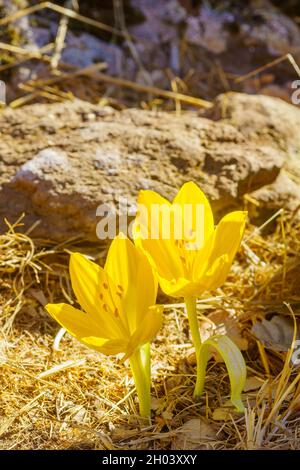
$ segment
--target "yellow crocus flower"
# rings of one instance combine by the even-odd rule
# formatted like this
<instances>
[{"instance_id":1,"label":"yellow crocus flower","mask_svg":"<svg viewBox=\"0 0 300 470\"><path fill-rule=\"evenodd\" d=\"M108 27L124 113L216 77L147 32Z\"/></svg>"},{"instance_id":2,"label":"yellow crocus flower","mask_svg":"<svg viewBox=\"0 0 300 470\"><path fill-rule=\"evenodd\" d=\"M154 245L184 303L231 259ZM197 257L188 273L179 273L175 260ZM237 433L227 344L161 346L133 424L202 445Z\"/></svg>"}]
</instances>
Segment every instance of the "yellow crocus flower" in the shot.
<instances>
[{"instance_id":1,"label":"yellow crocus flower","mask_svg":"<svg viewBox=\"0 0 300 470\"><path fill-rule=\"evenodd\" d=\"M195 396L201 395L204 383L203 370L201 364L200 351L204 351L199 332L196 308L196 298L208 290L216 289L224 283L242 239L245 227L247 213L243 211L234 211L224 216L215 228L213 213L209 202L205 195L195 183L189 182L182 186L172 203L155 192L148 190L140 191L138 198L138 212L133 227L133 237L137 246L143 249L156 272L161 288L166 294L175 297L184 297L198 362L197 367L198 372L195 392ZM226 344L220 351L225 359L226 354L236 358L235 369L245 371L245 366L241 353L232 342L226 340ZM242 410L242 405L238 395L241 391L245 375L244 371L240 376L241 380L239 385L232 387L235 391L234 404L240 403L236 407ZM230 378L236 380L236 374L229 369ZM219 338L218 345L224 341ZM230 361L225 360L227 366Z\"/></svg>"},{"instance_id":2,"label":"yellow crocus flower","mask_svg":"<svg viewBox=\"0 0 300 470\"><path fill-rule=\"evenodd\" d=\"M232 212L223 217L215 229L212 208L205 195L194 182L185 183L176 196L172 204L166 199L153 191L148 190L140 191L138 198L138 207L140 212L135 221L133 234L137 245L141 246L148 255L150 260L155 267L162 290L168 295L173 297L192 296L200 296L204 291L215 289L224 283L235 255L239 247L244 232L247 213L243 211ZM163 237L164 225L168 216L171 222L169 236L166 232ZM197 217L197 208L202 208L201 215L202 226L196 227ZM176 228L173 223L181 224L181 238L176 238ZM155 212L155 221L153 221L153 206L162 208L159 215ZM152 236L151 229L157 237Z\"/></svg>"},{"instance_id":3,"label":"yellow crocus flower","mask_svg":"<svg viewBox=\"0 0 300 470\"><path fill-rule=\"evenodd\" d=\"M113 240L110 247L104 269L77 252L70 255L70 274L72 286L78 302L83 311L64 303L46 305L46 309L53 318L72 335L87 346L107 355L124 354L123 360L129 358L139 397L141 414L148 417L150 413L150 374L149 351L148 343L153 339L161 326L162 320L162 306L155 306L157 291L157 282L147 257L126 237L120 235Z\"/></svg>"}]
</instances>

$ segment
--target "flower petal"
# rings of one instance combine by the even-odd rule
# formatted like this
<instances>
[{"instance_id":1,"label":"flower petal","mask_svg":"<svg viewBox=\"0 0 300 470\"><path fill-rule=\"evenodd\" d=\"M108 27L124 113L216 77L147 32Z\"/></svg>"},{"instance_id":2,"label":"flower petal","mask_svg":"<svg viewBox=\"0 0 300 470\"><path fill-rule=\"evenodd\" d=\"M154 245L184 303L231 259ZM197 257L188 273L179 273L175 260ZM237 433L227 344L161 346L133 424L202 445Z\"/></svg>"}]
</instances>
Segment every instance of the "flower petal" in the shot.
<instances>
[{"instance_id":1,"label":"flower petal","mask_svg":"<svg viewBox=\"0 0 300 470\"><path fill-rule=\"evenodd\" d=\"M164 238L171 239L174 228L172 224L172 206L170 202L154 191L147 190L143 190L139 192L137 204L137 214L136 219L140 232L140 237L148 239L153 238L159 239Z\"/></svg>"},{"instance_id":2,"label":"flower petal","mask_svg":"<svg viewBox=\"0 0 300 470\"><path fill-rule=\"evenodd\" d=\"M50 315L64 328L73 336L81 342L92 348L92 346L85 341L85 337L92 336L97 337L97 347L93 349L100 350L108 341L106 337L102 337L101 329L99 329L99 325L92 320L87 314L67 304L62 303L60 304L49 304L44 307Z\"/></svg>"},{"instance_id":3,"label":"flower petal","mask_svg":"<svg viewBox=\"0 0 300 470\"><path fill-rule=\"evenodd\" d=\"M194 295L192 289L195 285L191 281L183 277L180 277L176 279L172 279L170 282L168 279L158 276L159 284L162 290L166 295L177 298L180 297L184 297L188 295Z\"/></svg>"},{"instance_id":4,"label":"flower petal","mask_svg":"<svg viewBox=\"0 0 300 470\"><path fill-rule=\"evenodd\" d=\"M154 191L150 190L140 190L138 196L138 206L144 206L148 208L149 208L153 205L164 205L171 206L171 203L165 198L158 193Z\"/></svg>"},{"instance_id":5,"label":"flower petal","mask_svg":"<svg viewBox=\"0 0 300 470\"><path fill-rule=\"evenodd\" d=\"M209 286L210 289L215 289L224 283L232 264L234 258L239 248L244 233L247 215L247 212L240 211L236 211L228 214L222 218L215 230L211 253L207 264L208 270L207 274L211 279Z\"/></svg>"},{"instance_id":6,"label":"flower petal","mask_svg":"<svg viewBox=\"0 0 300 470\"><path fill-rule=\"evenodd\" d=\"M128 329L126 323L126 319L114 283L105 271L101 267L89 260L84 256L78 253L72 253L70 260L70 273L72 286L78 301L81 306L89 315L101 328L105 337L114 338L128 337Z\"/></svg>"},{"instance_id":7,"label":"flower petal","mask_svg":"<svg viewBox=\"0 0 300 470\"><path fill-rule=\"evenodd\" d=\"M48 304L45 308L50 315L64 328L73 336L78 340L90 348L107 355L112 355L126 352L128 348L128 340L118 339L108 339L97 335L97 334L101 335L101 330L99 330L99 325L94 322L87 314L67 304Z\"/></svg>"},{"instance_id":8,"label":"flower petal","mask_svg":"<svg viewBox=\"0 0 300 470\"><path fill-rule=\"evenodd\" d=\"M152 341L161 327L163 319L163 314L164 306L160 305L156 305L149 308L147 313L144 317L143 322L138 326L136 330L133 334L130 339L126 356L123 360L127 358L139 347L147 343Z\"/></svg>"},{"instance_id":9,"label":"flower petal","mask_svg":"<svg viewBox=\"0 0 300 470\"><path fill-rule=\"evenodd\" d=\"M244 233L247 216L247 211L236 211L228 214L223 217L217 226L215 231L212 252L210 260L213 261L222 255L227 254L229 258L229 262L233 262L232 261L239 247Z\"/></svg>"},{"instance_id":10,"label":"flower petal","mask_svg":"<svg viewBox=\"0 0 300 470\"><path fill-rule=\"evenodd\" d=\"M193 269L193 278L194 282L202 281L206 286L205 290L217 288L224 283L232 264L235 255L240 245L244 232L247 213L242 211L237 211L228 214L222 218L211 237L207 240L203 249L199 251L194 260Z\"/></svg>"},{"instance_id":11,"label":"flower petal","mask_svg":"<svg viewBox=\"0 0 300 470\"><path fill-rule=\"evenodd\" d=\"M150 262L159 276L164 278L170 281L184 276L184 270L182 262L178 250L176 246L172 240L162 240L149 239L145 240L141 240L141 244L142 248L149 258Z\"/></svg>"},{"instance_id":12,"label":"flower petal","mask_svg":"<svg viewBox=\"0 0 300 470\"><path fill-rule=\"evenodd\" d=\"M92 336L87 337L83 337L81 341L90 348L100 352L106 355L115 355L121 353L125 353L128 349L128 340L122 340L118 339L114 340L106 340L104 341L100 338Z\"/></svg>"},{"instance_id":13,"label":"flower petal","mask_svg":"<svg viewBox=\"0 0 300 470\"><path fill-rule=\"evenodd\" d=\"M140 191L138 198L138 213L133 228L133 236L136 246L142 247L149 257L151 264L160 275L170 280L178 277L183 276L183 266L174 238L174 227L172 222L171 205L168 201L153 191ZM167 223L164 217L168 218Z\"/></svg>"},{"instance_id":14,"label":"flower petal","mask_svg":"<svg viewBox=\"0 0 300 470\"><path fill-rule=\"evenodd\" d=\"M127 317L131 333L135 330L144 320L144 316L147 312L149 307L155 304L157 292L158 283L154 275L150 264L145 254L131 242L128 238L121 234L113 240L109 250L105 266L105 270L112 279L119 290L124 312Z\"/></svg>"},{"instance_id":15,"label":"flower petal","mask_svg":"<svg viewBox=\"0 0 300 470\"><path fill-rule=\"evenodd\" d=\"M214 228L214 220L212 210L209 201L203 192L195 183L190 181L183 185L176 196L173 201L173 205L176 204L180 206L183 214L184 227L183 228L185 234L184 239L196 245L200 249L213 232Z\"/></svg>"}]
</instances>

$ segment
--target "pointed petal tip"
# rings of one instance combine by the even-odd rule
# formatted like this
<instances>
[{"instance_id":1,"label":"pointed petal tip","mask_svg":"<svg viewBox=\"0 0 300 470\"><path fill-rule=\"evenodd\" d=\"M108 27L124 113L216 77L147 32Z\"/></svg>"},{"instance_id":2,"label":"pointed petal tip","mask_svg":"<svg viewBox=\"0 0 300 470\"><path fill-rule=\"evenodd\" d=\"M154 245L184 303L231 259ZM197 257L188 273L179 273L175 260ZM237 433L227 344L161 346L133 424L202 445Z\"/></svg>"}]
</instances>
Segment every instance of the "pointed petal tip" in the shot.
<instances>
[{"instance_id":1,"label":"pointed petal tip","mask_svg":"<svg viewBox=\"0 0 300 470\"><path fill-rule=\"evenodd\" d=\"M241 214L241 218L245 219L246 220L248 216L248 211L244 210L245 211L239 211Z\"/></svg>"},{"instance_id":2,"label":"pointed petal tip","mask_svg":"<svg viewBox=\"0 0 300 470\"><path fill-rule=\"evenodd\" d=\"M118 257L117 253L123 253L124 250L130 249L131 245L133 245L133 243L123 232L119 232L119 233L112 241L109 247L107 259L109 255L110 256L114 256ZM106 267L107 263L105 263Z\"/></svg>"},{"instance_id":3,"label":"pointed petal tip","mask_svg":"<svg viewBox=\"0 0 300 470\"><path fill-rule=\"evenodd\" d=\"M229 220L237 222L245 222L248 216L248 211L245 211L241 210L239 211L234 211L230 212L224 216L222 220Z\"/></svg>"},{"instance_id":4,"label":"pointed petal tip","mask_svg":"<svg viewBox=\"0 0 300 470\"><path fill-rule=\"evenodd\" d=\"M55 315L62 309L65 304L63 303L51 304L53 303L49 303L44 306L44 307L48 314L54 318L55 318Z\"/></svg>"},{"instance_id":5,"label":"pointed petal tip","mask_svg":"<svg viewBox=\"0 0 300 470\"><path fill-rule=\"evenodd\" d=\"M70 256L70 260L69 261L70 266L81 262L84 260L85 262L87 259L87 257L81 253L77 252L72 252Z\"/></svg>"},{"instance_id":6,"label":"pointed petal tip","mask_svg":"<svg viewBox=\"0 0 300 470\"><path fill-rule=\"evenodd\" d=\"M137 202L138 206L145 206L147 207L152 204L156 204L160 205L165 204L169 206L171 205L170 201L164 197L158 192L153 190L149 190L148 189L144 190L140 190L138 194Z\"/></svg>"},{"instance_id":7,"label":"pointed petal tip","mask_svg":"<svg viewBox=\"0 0 300 470\"><path fill-rule=\"evenodd\" d=\"M182 184L181 188L180 189L180 190L189 188L199 190L200 188L193 180L189 180L191 181L188 181Z\"/></svg>"},{"instance_id":8,"label":"pointed petal tip","mask_svg":"<svg viewBox=\"0 0 300 470\"><path fill-rule=\"evenodd\" d=\"M176 197L177 197L183 193L185 193L189 194L190 193L195 194L199 193L197 194L206 201L210 200L209 199L207 195L205 193L197 183L191 180L184 183L183 183L178 192Z\"/></svg>"}]
</instances>

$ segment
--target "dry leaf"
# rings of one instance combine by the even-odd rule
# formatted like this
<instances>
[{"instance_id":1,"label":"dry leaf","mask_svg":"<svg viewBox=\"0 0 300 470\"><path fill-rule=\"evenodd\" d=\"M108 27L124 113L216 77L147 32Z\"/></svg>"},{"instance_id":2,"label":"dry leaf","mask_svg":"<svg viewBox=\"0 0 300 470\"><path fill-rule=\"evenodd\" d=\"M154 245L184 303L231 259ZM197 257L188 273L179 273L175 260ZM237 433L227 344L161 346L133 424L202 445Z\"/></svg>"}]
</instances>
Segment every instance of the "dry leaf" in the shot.
<instances>
[{"instance_id":1,"label":"dry leaf","mask_svg":"<svg viewBox=\"0 0 300 470\"><path fill-rule=\"evenodd\" d=\"M207 449L212 448L212 443L221 439L220 434L217 438L217 432L213 426L208 423L202 418L194 418L186 422L182 427L178 429L178 433L172 443L172 450L196 450Z\"/></svg>"},{"instance_id":2,"label":"dry leaf","mask_svg":"<svg viewBox=\"0 0 300 470\"><path fill-rule=\"evenodd\" d=\"M163 409L165 405L165 399L163 398L151 397L151 409L155 411L159 411L163 410Z\"/></svg>"},{"instance_id":3,"label":"dry leaf","mask_svg":"<svg viewBox=\"0 0 300 470\"><path fill-rule=\"evenodd\" d=\"M75 422L80 423L82 424L86 422L88 418L88 411L85 407L78 405L76 409L72 414L72 420Z\"/></svg>"},{"instance_id":4,"label":"dry leaf","mask_svg":"<svg viewBox=\"0 0 300 470\"><path fill-rule=\"evenodd\" d=\"M251 331L262 344L267 348L282 352L288 350L291 346L293 338L294 330L294 323L292 318L281 315L276 315L270 320L263 319L261 322L254 324ZM298 323L297 328L297 339L300 339L300 326Z\"/></svg>"},{"instance_id":5,"label":"dry leaf","mask_svg":"<svg viewBox=\"0 0 300 470\"><path fill-rule=\"evenodd\" d=\"M30 289L29 292L32 296L33 297L43 306L45 306L48 302L42 290L38 289Z\"/></svg>"},{"instance_id":6,"label":"dry leaf","mask_svg":"<svg viewBox=\"0 0 300 470\"><path fill-rule=\"evenodd\" d=\"M215 421L228 421L232 420L231 415L232 417L232 412L227 408L219 407L221 408L216 408L213 412L212 419Z\"/></svg>"},{"instance_id":7,"label":"dry leaf","mask_svg":"<svg viewBox=\"0 0 300 470\"><path fill-rule=\"evenodd\" d=\"M172 420L173 416L173 413L170 411L166 410L164 411L163 411L161 415L162 417L165 421Z\"/></svg>"},{"instance_id":8,"label":"dry leaf","mask_svg":"<svg viewBox=\"0 0 300 470\"><path fill-rule=\"evenodd\" d=\"M256 376L251 376L246 379L245 385L243 391L245 392L257 390L263 385L264 381L258 377Z\"/></svg>"},{"instance_id":9,"label":"dry leaf","mask_svg":"<svg viewBox=\"0 0 300 470\"><path fill-rule=\"evenodd\" d=\"M225 310L217 310L208 315L208 319L212 321L216 325L216 329L214 334L221 334L221 333L225 334L236 344L239 349L243 351L248 349L248 343L247 339L242 336L241 330L239 325L238 320Z\"/></svg>"},{"instance_id":10,"label":"dry leaf","mask_svg":"<svg viewBox=\"0 0 300 470\"><path fill-rule=\"evenodd\" d=\"M135 429L130 428L128 425L122 425L124 426L113 427L113 429L111 429L111 433L110 435L112 439L112 440L117 442L124 439L128 439L133 437L137 435L137 430Z\"/></svg>"}]
</instances>

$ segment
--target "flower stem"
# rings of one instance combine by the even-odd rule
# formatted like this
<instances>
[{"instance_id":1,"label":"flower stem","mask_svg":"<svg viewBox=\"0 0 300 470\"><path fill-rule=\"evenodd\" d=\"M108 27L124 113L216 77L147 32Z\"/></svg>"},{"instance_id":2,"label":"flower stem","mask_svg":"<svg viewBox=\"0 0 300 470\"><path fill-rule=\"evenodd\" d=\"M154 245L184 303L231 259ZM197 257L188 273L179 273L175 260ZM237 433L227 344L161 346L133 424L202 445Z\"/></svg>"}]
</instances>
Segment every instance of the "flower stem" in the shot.
<instances>
[{"instance_id":1,"label":"flower stem","mask_svg":"<svg viewBox=\"0 0 300 470\"><path fill-rule=\"evenodd\" d=\"M197 376L196 383L194 391L194 398L198 398L202 395L203 391L203 371L201 367L200 353L201 343L202 345L199 329L196 307L196 297L187 297L183 300L185 301L186 309L188 317L189 324L191 331L193 343L195 348L196 358L197 372Z\"/></svg>"},{"instance_id":2,"label":"flower stem","mask_svg":"<svg viewBox=\"0 0 300 470\"><path fill-rule=\"evenodd\" d=\"M147 343L141 347L141 359L144 370L145 376L149 383L149 387L151 387L151 370L150 351L150 343Z\"/></svg>"},{"instance_id":3,"label":"flower stem","mask_svg":"<svg viewBox=\"0 0 300 470\"><path fill-rule=\"evenodd\" d=\"M150 346L145 345L141 348L136 350L134 354L130 358L130 365L132 372L134 380L139 401L139 408L141 417L149 418L151 409L150 402Z\"/></svg>"}]
</instances>

